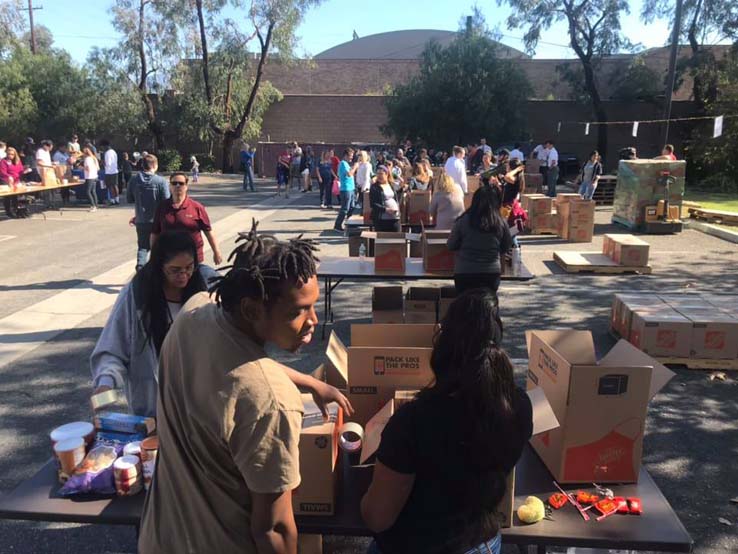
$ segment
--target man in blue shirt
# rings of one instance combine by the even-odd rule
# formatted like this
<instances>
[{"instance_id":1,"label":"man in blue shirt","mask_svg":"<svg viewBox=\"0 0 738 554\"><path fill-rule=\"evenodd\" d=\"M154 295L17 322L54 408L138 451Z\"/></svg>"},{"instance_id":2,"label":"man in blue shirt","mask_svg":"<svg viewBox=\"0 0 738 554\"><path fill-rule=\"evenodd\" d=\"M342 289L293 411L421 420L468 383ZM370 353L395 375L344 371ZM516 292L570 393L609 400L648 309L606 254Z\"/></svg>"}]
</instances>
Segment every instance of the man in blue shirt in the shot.
<instances>
[{"instance_id":1,"label":"man in blue shirt","mask_svg":"<svg viewBox=\"0 0 738 554\"><path fill-rule=\"evenodd\" d=\"M255 148L251 148L246 143L240 153L240 159L243 171L244 171L243 190L246 191L248 186L253 193L255 191L254 182L253 164L255 153Z\"/></svg>"},{"instance_id":2,"label":"man in blue shirt","mask_svg":"<svg viewBox=\"0 0 738 554\"><path fill-rule=\"evenodd\" d=\"M340 200L340 209L334 225L334 230L343 232L343 223L345 219L350 217L354 207L355 201L355 183L354 176L358 168L358 163L350 164L353 159L354 153L354 149L348 148L343 152L343 159L340 163L338 169Z\"/></svg>"}]
</instances>

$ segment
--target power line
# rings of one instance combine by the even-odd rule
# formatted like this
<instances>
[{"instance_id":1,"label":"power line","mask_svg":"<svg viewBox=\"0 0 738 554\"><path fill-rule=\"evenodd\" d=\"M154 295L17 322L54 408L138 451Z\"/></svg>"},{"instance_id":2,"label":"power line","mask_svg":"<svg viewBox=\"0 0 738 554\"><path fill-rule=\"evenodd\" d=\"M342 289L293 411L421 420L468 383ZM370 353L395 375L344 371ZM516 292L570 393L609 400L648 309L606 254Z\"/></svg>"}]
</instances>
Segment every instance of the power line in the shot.
<instances>
[{"instance_id":1,"label":"power line","mask_svg":"<svg viewBox=\"0 0 738 554\"><path fill-rule=\"evenodd\" d=\"M686 121L709 120L713 120L720 116L718 116L712 115L714 116L700 116L665 119L642 120L620 121L592 122L590 121L562 121L561 124L590 125L631 125L636 122L640 124L668 123ZM738 114L733 114L729 115L723 115L724 120L738 117Z\"/></svg>"}]
</instances>

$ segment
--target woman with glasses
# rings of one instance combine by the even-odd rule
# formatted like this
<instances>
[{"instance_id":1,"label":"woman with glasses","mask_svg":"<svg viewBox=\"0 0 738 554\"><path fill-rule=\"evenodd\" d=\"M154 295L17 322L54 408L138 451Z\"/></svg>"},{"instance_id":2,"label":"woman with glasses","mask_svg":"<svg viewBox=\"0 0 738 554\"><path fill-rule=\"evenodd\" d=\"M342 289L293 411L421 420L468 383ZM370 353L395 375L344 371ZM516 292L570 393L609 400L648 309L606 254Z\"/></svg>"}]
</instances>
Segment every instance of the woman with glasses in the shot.
<instances>
[{"instance_id":1,"label":"woman with glasses","mask_svg":"<svg viewBox=\"0 0 738 554\"><path fill-rule=\"evenodd\" d=\"M182 307L192 295L206 290L206 283L198 270L197 249L190 233L166 231L162 233L152 248L150 260L121 291L93 352L90 361L95 394L113 389L124 389L130 413L145 416L156 416L158 356L164 339L172 323Z\"/></svg>"},{"instance_id":2,"label":"woman with glasses","mask_svg":"<svg viewBox=\"0 0 738 554\"><path fill-rule=\"evenodd\" d=\"M204 206L188 196L188 176L182 172L175 172L170 177L170 183L171 197L160 202L155 214L150 239L152 248L162 231L182 231L190 234L196 246L197 252L197 261L206 280L215 275L215 271L210 266L204 265L203 243L202 234L204 234L213 251L213 260L216 266L222 264L222 257L217 241L214 236L207 212Z\"/></svg>"}]
</instances>

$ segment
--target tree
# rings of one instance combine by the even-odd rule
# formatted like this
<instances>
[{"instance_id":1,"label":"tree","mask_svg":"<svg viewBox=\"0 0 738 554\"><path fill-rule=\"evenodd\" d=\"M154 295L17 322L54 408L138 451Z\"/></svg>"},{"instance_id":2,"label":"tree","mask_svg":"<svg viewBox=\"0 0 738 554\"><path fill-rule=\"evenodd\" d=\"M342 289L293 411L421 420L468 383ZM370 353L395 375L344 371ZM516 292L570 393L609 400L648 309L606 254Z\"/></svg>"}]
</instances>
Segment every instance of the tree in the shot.
<instances>
[{"instance_id":1,"label":"tree","mask_svg":"<svg viewBox=\"0 0 738 554\"><path fill-rule=\"evenodd\" d=\"M49 53L52 49L54 40L53 35L48 27L41 25L35 25L34 30L36 49L36 53ZM20 40L20 43L30 48L31 38L30 31L26 31L22 36Z\"/></svg>"},{"instance_id":2,"label":"tree","mask_svg":"<svg viewBox=\"0 0 738 554\"><path fill-rule=\"evenodd\" d=\"M117 0L110 10L113 17L113 25L123 38L117 47L109 51L110 56L120 65L123 72L135 85L138 92L139 101L143 104L147 129L153 138L155 151L164 148L165 142L164 136L165 130L158 113L158 102L167 85L169 73L180 58L183 51L178 30L180 23L180 14L170 9L167 0Z\"/></svg>"},{"instance_id":3,"label":"tree","mask_svg":"<svg viewBox=\"0 0 738 554\"><path fill-rule=\"evenodd\" d=\"M718 94L717 85L718 76L717 61L710 49L705 47L704 42L709 37L717 41L730 36L738 14L733 0L683 0L681 22L679 34L680 40L685 40L689 43L691 54L689 59L680 63L678 67L681 72L686 71L694 78L692 90L694 103L699 113L705 113L709 103L714 101ZM642 6L642 16L648 22L658 19L665 19L670 21L673 29L675 8L672 0L645 0Z\"/></svg>"},{"instance_id":4,"label":"tree","mask_svg":"<svg viewBox=\"0 0 738 554\"><path fill-rule=\"evenodd\" d=\"M233 0L234 7L246 16L242 20L248 23L246 30L242 30L235 22L221 18L221 12L226 4L226 0L180 0L169 5L175 9L189 8L189 13L193 13L199 33L200 68L202 77L199 90L202 100L195 111L206 114L210 130L221 142L223 172L232 171L234 166L233 145L245 135L257 135L261 125L261 118L271 102L278 98L278 93L264 81L264 69L272 58L284 63L293 59L296 42L296 30L309 8L320 3L321 0L254 0L247 10L242 0ZM257 40L257 51L253 56L248 46ZM207 107L203 112L202 104Z\"/></svg>"},{"instance_id":5,"label":"tree","mask_svg":"<svg viewBox=\"0 0 738 554\"><path fill-rule=\"evenodd\" d=\"M20 10L20 3L14 0L0 0L0 56L4 56L16 46L18 45L18 34L25 30L26 26L26 19Z\"/></svg>"},{"instance_id":6,"label":"tree","mask_svg":"<svg viewBox=\"0 0 738 554\"><path fill-rule=\"evenodd\" d=\"M432 147L445 148L452 144L468 144L485 136L491 143L524 139L525 110L526 100L533 90L524 74L511 62L497 58L497 47L484 27L476 23L445 48L432 41L425 47L420 60L420 72L407 83L396 87L386 101L389 122L382 129L385 134L400 139L408 138L418 140Z\"/></svg>"},{"instance_id":7,"label":"tree","mask_svg":"<svg viewBox=\"0 0 738 554\"><path fill-rule=\"evenodd\" d=\"M663 95L663 76L651 68L647 66L642 56L636 56L630 63L624 74L614 73L610 79L610 83L613 88L612 99L622 101L636 101L655 102L657 98Z\"/></svg>"},{"instance_id":8,"label":"tree","mask_svg":"<svg viewBox=\"0 0 738 554\"><path fill-rule=\"evenodd\" d=\"M624 50L632 50L632 44L622 35L620 20L621 13L629 13L628 0L541 0L534 2L526 0L498 0L498 4L505 2L512 8L513 14L508 18L507 23L509 29L525 28L524 41L528 52L534 52L542 31L547 29L559 21L565 21L567 25L570 45L581 63L584 81L584 88L589 98L594 117L599 121L604 122L608 120L600 89L596 68L602 58ZM605 157L607 150L607 125L597 125L598 135L598 149Z\"/></svg>"}]
</instances>

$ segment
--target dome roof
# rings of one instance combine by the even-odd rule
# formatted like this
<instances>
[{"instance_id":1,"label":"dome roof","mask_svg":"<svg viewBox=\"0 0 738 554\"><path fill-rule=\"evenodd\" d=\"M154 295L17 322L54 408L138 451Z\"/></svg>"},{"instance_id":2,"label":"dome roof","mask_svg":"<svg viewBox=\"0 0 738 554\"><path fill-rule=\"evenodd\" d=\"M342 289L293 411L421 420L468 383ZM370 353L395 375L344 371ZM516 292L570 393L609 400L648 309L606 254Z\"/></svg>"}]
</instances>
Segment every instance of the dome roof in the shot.
<instances>
[{"instance_id":1,"label":"dome roof","mask_svg":"<svg viewBox=\"0 0 738 554\"><path fill-rule=\"evenodd\" d=\"M440 30L403 30L376 34L358 38L335 46L316 55L315 59L321 60L356 59L379 60L383 59L394 60L414 60L420 56L426 44L432 39L438 42L443 46L450 44L456 36L456 32ZM500 43L497 43L500 49L500 57L515 58L528 58L524 53Z\"/></svg>"}]
</instances>

